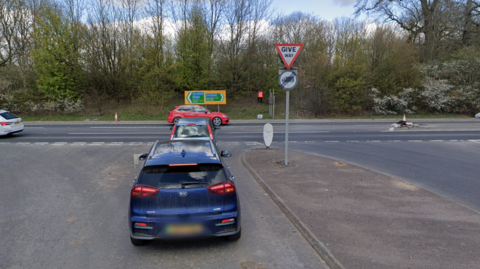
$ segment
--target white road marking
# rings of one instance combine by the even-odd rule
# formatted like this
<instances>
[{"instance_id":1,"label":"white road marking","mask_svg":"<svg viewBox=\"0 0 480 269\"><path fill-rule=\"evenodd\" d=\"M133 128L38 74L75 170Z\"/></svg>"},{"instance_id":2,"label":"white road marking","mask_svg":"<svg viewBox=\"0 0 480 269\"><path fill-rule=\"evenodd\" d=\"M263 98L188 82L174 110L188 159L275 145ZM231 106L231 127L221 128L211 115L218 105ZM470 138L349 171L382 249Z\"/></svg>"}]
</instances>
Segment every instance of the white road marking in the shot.
<instances>
[{"instance_id":1,"label":"white road marking","mask_svg":"<svg viewBox=\"0 0 480 269\"><path fill-rule=\"evenodd\" d=\"M55 142L50 145L57 146L62 146L67 144L67 142Z\"/></svg>"},{"instance_id":2,"label":"white road marking","mask_svg":"<svg viewBox=\"0 0 480 269\"><path fill-rule=\"evenodd\" d=\"M73 144L71 145L78 146L83 146L87 144L86 142L73 142Z\"/></svg>"},{"instance_id":3,"label":"white road marking","mask_svg":"<svg viewBox=\"0 0 480 269\"><path fill-rule=\"evenodd\" d=\"M156 129L163 128L160 126L149 126L137 127L133 126L127 127L123 127L117 126L119 127L91 127L89 128L96 129Z\"/></svg>"},{"instance_id":4,"label":"white road marking","mask_svg":"<svg viewBox=\"0 0 480 269\"><path fill-rule=\"evenodd\" d=\"M110 142L112 143L108 143L107 145L123 145L123 142Z\"/></svg>"},{"instance_id":5,"label":"white road marking","mask_svg":"<svg viewBox=\"0 0 480 269\"><path fill-rule=\"evenodd\" d=\"M137 165L139 165L139 159L138 159L141 154L133 154L134 162L135 167Z\"/></svg>"},{"instance_id":6,"label":"white road marking","mask_svg":"<svg viewBox=\"0 0 480 269\"><path fill-rule=\"evenodd\" d=\"M105 142L93 142L90 144L88 145L96 146L105 144Z\"/></svg>"},{"instance_id":7,"label":"white road marking","mask_svg":"<svg viewBox=\"0 0 480 269\"><path fill-rule=\"evenodd\" d=\"M70 135L127 135L144 134L156 134L160 135L165 134L171 134L171 132L119 132L115 133L67 133Z\"/></svg>"},{"instance_id":8,"label":"white road marking","mask_svg":"<svg viewBox=\"0 0 480 269\"><path fill-rule=\"evenodd\" d=\"M24 145L46 145L61 146L65 145L80 146L86 146L90 145L95 146L107 145L111 146L118 145L116 146L127 145L133 146L138 145L147 145L151 146L155 142L92 142L0 142L1 145L11 144ZM480 139L472 139L468 140L404 140L406 141L398 140L365 140L367 141L352 140L344 141L350 143L358 143L362 142L371 143L393 142L397 143L406 142L416 143L423 142L467 142L480 143ZM263 143L255 141L237 142L239 141L225 141L224 143L228 145L235 145L237 146L243 143L250 146L260 145L264 145ZM342 141L334 140L330 140L328 141L289 141L289 143L305 143L309 144L318 143L339 143ZM286 141L282 140L283 141L272 141L272 143L283 143Z\"/></svg>"},{"instance_id":9,"label":"white road marking","mask_svg":"<svg viewBox=\"0 0 480 269\"><path fill-rule=\"evenodd\" d=\"M289 131L289 134L303 134L307 133L311 134L320 133L330 133L330 131L305 131L293 132ZM263 134L263 132L255 132L245 131L243 132L220 132L223 134L239 134L239 133L243 134L247 133L248 134ZM284 131L282 132L278 131L273 133L283 134L285 133Z\"/></svg>"}]
</instances>

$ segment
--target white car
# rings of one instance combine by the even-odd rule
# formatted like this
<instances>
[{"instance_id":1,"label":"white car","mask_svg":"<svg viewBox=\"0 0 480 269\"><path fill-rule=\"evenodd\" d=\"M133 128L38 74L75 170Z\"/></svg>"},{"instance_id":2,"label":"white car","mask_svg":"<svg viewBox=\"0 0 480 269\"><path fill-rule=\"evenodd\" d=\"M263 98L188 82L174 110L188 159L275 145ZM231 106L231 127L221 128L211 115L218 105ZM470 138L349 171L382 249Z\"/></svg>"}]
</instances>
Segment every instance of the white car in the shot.
<instances>
[{"instance_id":1,"label":"white car","mask_svg":"<svg viewBox=\"0 0 480 269\"><path fill-rule=\"evenodd\" d=\"M24 125L21 118L9 112L4 110L0 110L0 136L7 135L11 135L15 133L22 132L24 129Z\"/></svg>"}]
</instances>

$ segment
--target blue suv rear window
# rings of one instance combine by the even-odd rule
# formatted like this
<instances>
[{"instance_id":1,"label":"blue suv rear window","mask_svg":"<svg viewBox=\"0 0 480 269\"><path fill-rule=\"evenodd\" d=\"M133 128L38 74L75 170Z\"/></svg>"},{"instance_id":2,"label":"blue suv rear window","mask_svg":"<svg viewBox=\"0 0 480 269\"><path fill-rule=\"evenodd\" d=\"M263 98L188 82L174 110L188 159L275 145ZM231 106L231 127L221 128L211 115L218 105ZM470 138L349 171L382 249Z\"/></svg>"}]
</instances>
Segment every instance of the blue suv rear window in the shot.
<instances>
[{"instance_id":1,"label":"blue suv rear window","mask_svg":"<svg viewBox=\"0 0 480 269\"><path fill-rule=\"evenodd\" d=\"M9 120L18 118L17 116L8 112L3 112L5 113L0 113L0 116L7 120Z\"/></svg>"},{"instance_id":2,"label":"blue suv rear window","mask_svg":"<svg viewBox=\"0 0 480 269\"><path fill-rule=\"evenodd\" d=\"M154 187L168 189L195 188L199 188L208 186L225 181L226 179L225 173L221 164L199 164L192 166L156 166L144 167L138 179L138 184L146 185Z\"/></svg>"}]
</instances>

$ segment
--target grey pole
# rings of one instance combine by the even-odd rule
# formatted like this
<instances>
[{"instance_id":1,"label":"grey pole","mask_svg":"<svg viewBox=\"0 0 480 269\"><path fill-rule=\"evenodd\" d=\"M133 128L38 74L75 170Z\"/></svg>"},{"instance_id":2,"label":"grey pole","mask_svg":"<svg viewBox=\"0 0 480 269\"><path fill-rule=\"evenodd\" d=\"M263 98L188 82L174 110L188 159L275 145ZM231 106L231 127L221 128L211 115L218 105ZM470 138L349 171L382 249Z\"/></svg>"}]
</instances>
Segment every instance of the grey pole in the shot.
<instances>
[{"instance_id":1,"label":"grey pole","mask_svg":"<svg viewBox=\"0 0 480 269\"><path fill-rule=\"evenodd\" d=\"M289 131L288 127L289 113L289 91L286 91L286 113L285 132L285 166L288 166L288 137Z\"/></svg>"}]
</instances>

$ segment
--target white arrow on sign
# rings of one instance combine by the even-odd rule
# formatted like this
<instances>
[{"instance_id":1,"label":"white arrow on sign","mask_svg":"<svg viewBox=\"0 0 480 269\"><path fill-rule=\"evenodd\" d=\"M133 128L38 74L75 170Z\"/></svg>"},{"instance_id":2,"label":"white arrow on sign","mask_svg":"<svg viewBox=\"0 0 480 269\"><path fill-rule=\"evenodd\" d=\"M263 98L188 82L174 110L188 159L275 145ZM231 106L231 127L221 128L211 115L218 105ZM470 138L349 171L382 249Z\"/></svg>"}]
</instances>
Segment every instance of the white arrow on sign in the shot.
<instances>
[{"instance_id":1,"label":"white arrow on sign","mask_svg":"<svg viewBox=\"0 0 480 269\"><path fill-rule=\"evenodd\" d=\"M276 44L275 46L279 54L287 69L290 69L292 66L303 47L303 44Z\"/></svg>"}]
</instances>

